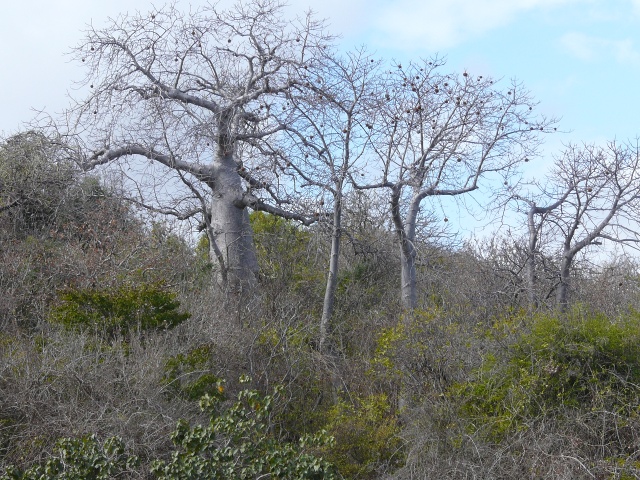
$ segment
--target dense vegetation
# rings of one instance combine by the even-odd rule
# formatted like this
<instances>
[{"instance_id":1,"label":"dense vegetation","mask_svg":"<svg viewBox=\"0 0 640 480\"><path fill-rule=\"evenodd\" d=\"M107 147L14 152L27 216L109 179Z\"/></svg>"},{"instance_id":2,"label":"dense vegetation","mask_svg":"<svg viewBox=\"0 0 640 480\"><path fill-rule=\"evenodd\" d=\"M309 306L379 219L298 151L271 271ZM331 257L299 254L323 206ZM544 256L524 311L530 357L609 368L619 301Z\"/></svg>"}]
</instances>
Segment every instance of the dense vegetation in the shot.
<instances>
[{"instance_id":1,"label":"dense vegetation","mask_svg":"<svg viewBox=\"0 0 640 480\"><path fill-rule=\"evenodd\" d=\"M329 233L321 224L309 228L259 212L251 217L260 264L259 293L250 304L241 306L213 282L206 237L193 245L166 225L147 223L106 185L71 168L61 177L51 179L57 189L31 188L26 201L2 212L2 332L0 336L0 456L5 478L256 478L268 472L274 478L465 478L472 475L485 478L587 478L635 478L639 471L640 317L632 307L638 303L638 283L630 260L575 273L575 306L562 313L551 304L532 311L512 275L499 267L515 259L507 240L474 246L420 245L428 262L420 262L420 308L408 313L398 302L394 237L356 195L345 207L346 247L342 253L331 356L318 353L317 346ZM19 182L37 182L27 176Z\"/></svg>"}]
</instances>

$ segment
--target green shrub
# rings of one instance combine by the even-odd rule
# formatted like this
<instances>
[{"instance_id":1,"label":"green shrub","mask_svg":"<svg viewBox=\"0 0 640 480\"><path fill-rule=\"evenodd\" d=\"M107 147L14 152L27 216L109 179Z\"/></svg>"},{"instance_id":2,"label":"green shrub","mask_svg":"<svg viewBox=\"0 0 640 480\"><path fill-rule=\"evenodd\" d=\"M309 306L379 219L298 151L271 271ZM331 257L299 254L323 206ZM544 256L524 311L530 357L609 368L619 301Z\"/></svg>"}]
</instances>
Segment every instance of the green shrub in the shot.
<instances>
[{"instance_id":1,"label":"green shrub","mask_svg":"<svg viewBox=\"0 0 640 480\"><path fill-rule=\"evenodd\" d=\"M95 435L74 439L68 438L60 439L56 444L52 457L42 464L36 465L25 471L20 471L14 467L9 467L4 475L0 476L0 480L108 480L114 478L123 478L138 462L137 458L126 453L124 443L117 437L111 437L102 444L99 443Z\"/></svg>"},{"instance_id":2,"label":"green shrub","mask_svg":"<svg viewBox=\"0 0 640 480\"><path fill-rule=\"evenodd\" d=\"M170 291L161 283L123 286L113 290L87 289L69 289L59 294L59 303L51 311L49 319L52 323L60 324L69 329L80 331L95 331L110 339L114 338L118 333L127 334L133 329L146 330L154 330L172 328L189 318L190 314L179 311L180 302L176 300L176 294Z\"/></svg>"},{"instance_id":3,"label":"green shrub","mask_svg":"<svg viewBox=\"0 0 640 480\"><path fill-rule=\"evenodd\" d=\"M260 277L270 283L275 283L281 290L284 284L296 291L307 294L323 285L325 273L323 268L318 268L314 263L308 251L312 236L308 231L300 228L293 222L262 212L253 212L250 216L255 242L260 271Z\"/></svg>"},{"instance_id":4,"label":"green shrub","mask_svg":"<svg viewBox=\"0 0 640 480\"><path fill-rule=\"evenodd\" d=\"M288 480L333 480L338 478L328 462L314 455L320 448L331 446L333 440L323 431L315 435L305 435L295 443L285 443L271 434L269 426L273 406L279 399L280 390L276 389L273 395L264 396L255 391L245 389L239 393L237 401L229 405L225 404L221 395L204 395L200 401L201 408L210 416L209 424L191 426L184 420L180 421L171 436L175 449L168 460L153 459L150 473L160 480L190 479L233 480L264 478ZM123 441L116 437L109 438L103 443L98 442L95 435L75 439L65 438L58 441L50 459L23 472L13 466L7 467L0 480L105 480L115 478L133 478L140 474L132 469L139 464L139 459L127 453Z\"/></svg>"},{"instance_id":5,"label":"green shrub","mask_svg":"<svg viewBox=\"0 0 640 480\"><path fill-rule=\"evenodd\" d=\"M161 480L184 479L247 479L264 478L293 480L314 479L330 480L336 478L329 463L313 455L311 451L331 443L331 439L322 432L316 435L303 437L296 443L281 443L269 433L270 412L278 396L277 389L274 395L262 396L257 391L243 390L238 396L238 400L222 412L220 398L206 395L200 401L201 408L211 416L209 424L191 427L186 421L180 421L172 436L176 449L169 461L155 461L151 471Z\"/></svg>"},{"instance_id":6,"label":"green shrub","mask_svg":"<svg viewBox=\"0 0 640 480\"><path fill-rule=\"evenodd\" d=\"M476 326L463 322L439 306L423 310L416 310L405 316L394 326L379 330L374 351L368 372L371 378L385 386L385 391L401 395L404 402L419 401L425 395L432 396L444 393L456 379L463 376L475 359Z\"/></svg>"},{"instance_id":7,"label":"green shrub","mask_svg":"<svg viewBox=\"0 0 640 480\"><path fill-rule=\"evenodd\" d=\"M529 423L545 416L560 417L566 409L585 411L607 411L623 415L634 415L640 402L640 315L633 313L612 321L603 315L577 310L563 318L541 314L535 318L529 332L522 335L502 358L487 354L483 367L476 372L474 378L453 388L451 393L462 398L462 415L471 420L471 429L483 430L493 439L499 439L509 432L526 428Z\"/></svg>"},{"instance_id":8,"label":"green shrub","mask_svg":"<svg viewBox=\"0 0 640 480\"><path fill-rule=\"evenodd\" d=\"M214 396L222 394L224 390L221 379L210 372L213 346L206 344L192 349L188 352L184 354L179 354L169 358L165 364L162 383L167 386L172 393L180 396L189 400L196 400L207 394Z\"/></svg>"},{"instance_id":9,"label":"green shrub","mask_svg":"<svg viewBox=\"0 0 640 480\"><path fill-rule=\"evenodd\" d=\"M326 426L327 432L335 438L335 443L326 452L326 458L333 462L344 477L351 479L366 479L379 478L382 470L399 468L404 462L403 442L399 436L401 430L397 416L393 414L387 396L382 394L356 398L354 402L341 400L328 412L328 422Z\"/></svg>"}]
</instances>

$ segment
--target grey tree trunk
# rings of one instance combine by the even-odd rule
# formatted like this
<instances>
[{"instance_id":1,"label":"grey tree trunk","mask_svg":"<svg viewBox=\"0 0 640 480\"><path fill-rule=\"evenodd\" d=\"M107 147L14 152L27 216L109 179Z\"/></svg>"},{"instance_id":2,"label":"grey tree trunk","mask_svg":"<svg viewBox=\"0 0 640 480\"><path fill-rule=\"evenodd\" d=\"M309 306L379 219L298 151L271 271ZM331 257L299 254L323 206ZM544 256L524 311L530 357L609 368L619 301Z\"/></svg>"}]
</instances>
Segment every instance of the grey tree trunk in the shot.
<instances>
[{"instance_id":1,"label":"grey tree trunk","mask_svg":"<svg viewBox=\"0 0 640 480\"><path fill-rule=\"evenodd\" d=\"M405 310L413 310L417 308L417 286L415 262L416 258L416 251L412 241L405 236L401 241L401 299L402 305Z\"/></svg>"},{"instance_id":2,"label":"grey tree trunk","mask_svg":"<svg viewBox=\"0 0 640 480\"><path fill-rule=\"evenodd\" d=\"M528 255L526 262L526 278L527 300L528 308L531 312L536 309L538 305L536 292L535 290L536 286L535 267L535 253L530 251L529 250Z\"/></svg>"},{"instance_id":3,"label":"grey tree trunk","mask_svg":"<svg viewBox=\"0 0 640 480\"><path fill-rule=\"evenodd\" d=\"M246 206L243 200L243 192L242 180L238 172L238 166L234 157L234 144L225 133L218 133L218 152L213 166L210 185L212 189L211 216L211 228L213 232L215 246L221 255L224 264L219 266L224 272L219 275L221 280L226 278L228 291L236 294L247 293L255 288L258 266L252 231ZM226 132L230 131L229 123L231 118L227 111L220 115L219 124L219 132ZM214 253L212 244L212 259Z\"/></svg>"},{"instance_id":4,"label":"grey tree trunk","mask_svg":"<svg viewBox=\"0 0 640 480\"><path fill-rule=\"evenodd\" d=\"M329 270L327 280L323 305L323 311L320 326L319 351L324 353L326 349L328 336L330 335L330 324L335 305L335 298L337 286L338 273L342 231L341 226L342 200L341 195L339 192L335 197L333 213L333 221L330 260Z\"/></svg>"},{"instance_id":5,"label":"grey tree trunk","mask_svg":"<svg viewBox=\"0 0 640 480\"><path fill-rule=\"evenodd\" d=\"M560 282L556 294L556 303L559 309L564 312L568 306L568 295L570 287L570 276L571 266L574 256L566 250L563 254L560 271Z\"/></svg>"},{"instance_id":6,"label":"grey tree trunk","mask_svg":"<svg viewBox=\"0 0 640 480\"><path fill-rule=\"evenodd\" d=\"M403 222L399 206L401 189L399 186L392 190L391 201L391 214L399 241L400 245L401 273L401 303L404 310L411 311L417 309L417 289L416 268L415 264L417 253L415 247L415 240L416 224L420 201L417 197L413 199L406 217L406 222Z\"/></svg>"},{"instance_id":7,"label":"grey tree trunk","mask_svg":"<svg viewBox=\"0 0 640 480\"><path fill-rule=\"evenodd\" d=\"M525 271L528 307L530 311L534 310L538 307L536 292L536 275L535 277L536 252L538 240L538 231L535 225L534 220L535 210L533 206L529 211L528 216L529 239L528 243L526 265Z\"/></svg>"}]
</instances>

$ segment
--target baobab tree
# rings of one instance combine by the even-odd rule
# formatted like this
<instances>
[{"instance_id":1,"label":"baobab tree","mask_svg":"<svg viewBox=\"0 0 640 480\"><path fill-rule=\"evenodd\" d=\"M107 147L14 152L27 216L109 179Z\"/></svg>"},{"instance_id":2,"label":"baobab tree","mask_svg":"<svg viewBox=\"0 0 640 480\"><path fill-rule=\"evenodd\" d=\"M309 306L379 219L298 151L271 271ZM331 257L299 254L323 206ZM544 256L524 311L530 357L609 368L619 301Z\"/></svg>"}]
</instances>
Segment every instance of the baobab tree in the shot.
<instances>
[{"instance_id":1,"label":"baobab tree","mask_svg":"<svg viewBox=\"0 0 640 480\"><path fill-rule=\"evenodd\" d=\"M381 179L362 188L383 187L389 190L391 215L400 246L401 266L401 291L402 305L409 310L417 308L416 262L417 253L416 241L423 201L428 198L461 196L476 191L485 177L494 176L506 180L522 162L528 162L536 153L541 133L555 130L554 121L533 114L534 102L520 84L514 81L504 89L491 79L465 72L461 75L440 74L443 62L437 59L432 60L403 66L399 63L387 74L384 112L376 128L376 147L380 163Z\"/></svg>"},{"instance_id":2,"label":"baobab tree","mask_svg":"<svg viewBox=\"0 0 640 480\"><path fill-rule=\"evenodd\" d=\"M640 242L640 228L637 221L640 210L640 147L637 142L622 144L610 141L606 146L584 145L580 147L571 144L556 160L546 183L556 185L558 190L566 190L556 206L541 218L554 233L560 244L558 255L560 259L557 277L556 304L561 309L566 309L569 298L572 268L576 256L585 249L601 245L604 240L616 243L635 246Z\"/></svg>"},{"instance_id":3,"label":"baobab tree","mask_svg":"<svg viewBox=\"0 0 640 480\"><path fill-rule=\"evenodd\" d=\"M379 111L380 87L380 63L363 49L342 56L334 52L327 52L317 58L307 77L308 82L291 88L290 99L298 115L287 128L290 142L285 148L288 155L290 167L304 184L317 189L316 215L320 221L328 223L331 229L331 242L330 255L320 328L319 348L323 351L328 337L335 303L342 235L342 211L344 197L350 187L349 177L356 170L363 171L370 156L373 124Z\"/></svg>"},{"instance_id":4,"label":"baobab tree","mask_svg":"<svg viewBox=\"0 0 640 480\"><path fill-rule=\"evenodd\" d=\"M533 310L538 307L537 283L538 259L541 255L543 246L551 240L548 236L553 236L553 232L547 232L547 223L550 217L567 199L572 190L572 185L553 185L562 189L553 193L548 191L549 186L538 185L545 193L534 198L515 193L510 198L525 205L524 210L527 216L527 230L526 245L524 249L525 257L525 263L524 267L525 277L524 282L527 295L527 304L529 309ZM539 205L540 201L553 202ZM549 201L546 197L550 197Z\"/></svg>"},{"instance_id":5,"label":"baobab tree","mask_svg":"<svg viewBox=\"0 0 640 480\"><path fill-rule=\"evenodd\" d=\"M104 29L89 28L83 43L76 50L77 59L88 67L85 85L91 93L68 112L68 123L86 153L81 164L86 170L102 165L137 166L137 172L128 175L135 183L139 203L150 209L182 218L198 215L203 217L213 253L218 260L221 276L235 292L254 284L257 263L247 209L259 210L308 224L316 220L303 206L293 202L288 190L290 183L278 181L274 158L264 155L265 145L285 128L292 112L285 95L291 87L304 81L303 75L328 42L322 27L309 16L294 25L284 20L283 5L276 0L256 0L238 4L230 11L220 11L214 4L187 15L170 6L144 14L117 17ZM185 197L176 197L175 190L181 185L187 187ZM172 180L174 186L162 190Z\"/></svg>"}]
</instances>

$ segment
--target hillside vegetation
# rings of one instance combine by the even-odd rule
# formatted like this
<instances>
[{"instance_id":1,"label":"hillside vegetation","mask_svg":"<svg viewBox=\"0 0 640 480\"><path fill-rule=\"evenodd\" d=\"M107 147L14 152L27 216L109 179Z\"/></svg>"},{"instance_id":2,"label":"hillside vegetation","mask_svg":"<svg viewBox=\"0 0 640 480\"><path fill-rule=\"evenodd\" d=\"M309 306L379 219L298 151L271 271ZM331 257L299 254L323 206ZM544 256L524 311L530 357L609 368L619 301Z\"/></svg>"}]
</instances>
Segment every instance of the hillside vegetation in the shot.
<instances>
[{"instance_id":1,"label":"hillside vegetation","mask_svg":"<svg viewBox=\"0 0 640 480\"><path fill-rule=\"evenodd\" d=\"M332 355L320 354L317 344L329 234L322 224L308 228L259 212L251 215L260 267L259 294L242 306L216 284L205 237L193 245L171 231L169 224L148 224L101 181L69 168L62 176L45 178L47 188L30 188L27 201L2 213L0 376L0 459L7 478L256 478L269 471L274 478L514 478L517 474L526 478L634 478L638 473L638 407L640 400L640 315L632 307L638 303L638 280L629 261L575 272L575 305L563 313L551 305L531 311L513 277L500 266L514 260L507 240L476 246L421 245L419 261L419 308L409 313L398 302L394 235L355 197L347 202L345 222L349 236L341 256Z\"/></svg>"},{"instance_id":2,"label":"hillside vegetation","mask_svg":"<svg viewBox=\"0 0 640 480\"><path fill-rule=\"evenodd\" d=\"M61 116L0 140L0 479L515 479L640 479L640 276L632 248L640 242L640 148L637 142L566 146L542 177L524 182L521 165L537 159L542 136L555 133L557 121L536 113L537 104L518 81L505 84L467 72L445 73L441 58L385 63L363 49L343 54L312 15L291 24L276 0L252 0L223 12L215 5L186 13L174 5L116 18L102 31L89 26L75 52L86 73L87 95ZM457 225L481 211L488 225L480 238L460 238Z\"/></svg>"}]
</instances>

